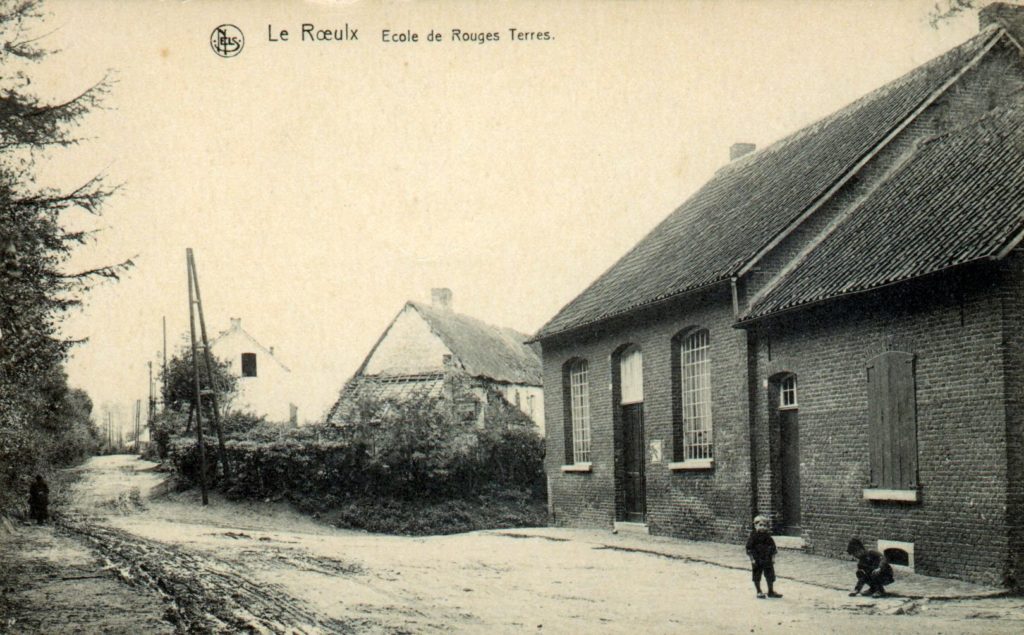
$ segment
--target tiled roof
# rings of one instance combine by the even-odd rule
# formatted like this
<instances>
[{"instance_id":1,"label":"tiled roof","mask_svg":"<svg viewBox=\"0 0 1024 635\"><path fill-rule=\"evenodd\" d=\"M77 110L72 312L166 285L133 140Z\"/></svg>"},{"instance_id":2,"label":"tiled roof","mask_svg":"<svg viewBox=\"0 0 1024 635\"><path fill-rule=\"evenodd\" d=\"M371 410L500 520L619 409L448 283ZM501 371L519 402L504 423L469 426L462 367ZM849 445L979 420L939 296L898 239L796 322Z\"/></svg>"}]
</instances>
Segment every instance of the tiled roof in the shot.
<instances>
[{"instance_id":1,"label":"tiled roof","mask_svg":"<svg viewBox=\"0 0 1024 635\"><path fill-rule=\"evenodd\" d=\"M362 400L378 400L400 402L412 399L440 398L444 391L444 373L429 373L418 375L401 375L391 376L369 375L356 375L345 385L339 398L331 408L326 417L327 424L339 425L356 420L359 404Z\"/></svg>"},{"instance_id":2,"label":"tiled roof","mask_svg":"<svg viewBox=\"0 0 1024 635\"><path fill-rule=\"evenodd\" d=\"M496 381L539 386L542 382L540 357L537 352L526 343L528 336L513 329L493 326L471 317L417 302L409 302L421 314L435 334L441 339L470 375L478 377L485 377Z\"/></svg>"},{"instance_id":3,"label":"tiled roof","mask_svg":"<svg viewBox=\"0 0 1024 635\"><path fill-rule=\"evenodd\" d=\"M863 291L981 259L996 258L1024 231L1024 96L1018 95L1016 104L996 110L975 122L921 144L914 156L846 217L813 251L751 308L745 320L821 300Z\"/></svg>"},{"instance_id":4,"label":"tiled roof","mask_svg":"<svg viewBox=\"0 0 1024 635\"><path fill-rule=\"evenodd\" d=\"M354 378L346 388L346 397L355 400L361 398L386 399L399 401L414 397L425 397L434 398L439 397L443 394L444 380L443 374L436 373L406 376L361 376Z\"/></svg>"},{"instance_id":5,"label":"tiled roof","mask_svg":"<svg viewBox=\"0 0 1024 635\"><path fill-rule=\"evenodd\" d=\"M758 152L726 165L703 187L546 324L536 335L537 340L619 315L690 290L728 279L795 220L861 159L870 153L885 137L997 37L998 29L992 26L974 38L862 98L834 114Z\"/></svg>"}]
</instances>

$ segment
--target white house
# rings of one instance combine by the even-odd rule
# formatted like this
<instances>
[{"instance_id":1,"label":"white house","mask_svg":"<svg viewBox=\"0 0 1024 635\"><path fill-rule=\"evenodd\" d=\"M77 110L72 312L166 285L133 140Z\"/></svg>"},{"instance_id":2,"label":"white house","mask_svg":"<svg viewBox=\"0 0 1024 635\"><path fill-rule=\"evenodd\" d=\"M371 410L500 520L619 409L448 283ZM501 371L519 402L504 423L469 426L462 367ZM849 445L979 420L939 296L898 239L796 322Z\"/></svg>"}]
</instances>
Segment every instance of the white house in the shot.
<instances>
[{"instance_id":1,"label":"white house","mask_svg":"<svg viewBox=\"0 0 1024 635\"><path fill-rule=\"evenodd\" d=\"M230 328L216 336L210 343L211 351L217 358L228 361L232 372L238 379L238 391L231 405L232 409L248 411L266 417L269 421L297 423L297 408L294 403L291 370L276 357L273 347L266 348L241 327L241 318L231 318Z\"/></svg>"}]
</instances>

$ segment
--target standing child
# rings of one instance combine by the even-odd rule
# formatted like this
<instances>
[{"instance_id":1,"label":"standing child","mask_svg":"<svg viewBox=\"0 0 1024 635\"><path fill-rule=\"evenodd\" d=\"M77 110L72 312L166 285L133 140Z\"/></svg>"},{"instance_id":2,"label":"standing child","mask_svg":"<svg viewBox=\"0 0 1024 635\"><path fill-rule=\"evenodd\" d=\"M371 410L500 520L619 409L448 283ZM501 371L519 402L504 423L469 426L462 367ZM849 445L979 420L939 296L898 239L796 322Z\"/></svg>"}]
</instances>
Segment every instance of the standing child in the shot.
<instances>
[{"instance_id":1,"label":"standing child","mask_svg":"<svg viewBox=\"0 0 1024 635\"><path fill-rule=\"evenodd\" d=\"M761 587L761 578L763 574L768 586L767 598L779 598L783 596L774 591L774 583L776 579L774 568L774 558L777 552L775 543L769 531L769 519L761 514L754 518L754 529L751 533L746 544L746 551L751 563L753 580L757 593L757 598L764 599L766 596Z\"/></svg>"}]
</instances>

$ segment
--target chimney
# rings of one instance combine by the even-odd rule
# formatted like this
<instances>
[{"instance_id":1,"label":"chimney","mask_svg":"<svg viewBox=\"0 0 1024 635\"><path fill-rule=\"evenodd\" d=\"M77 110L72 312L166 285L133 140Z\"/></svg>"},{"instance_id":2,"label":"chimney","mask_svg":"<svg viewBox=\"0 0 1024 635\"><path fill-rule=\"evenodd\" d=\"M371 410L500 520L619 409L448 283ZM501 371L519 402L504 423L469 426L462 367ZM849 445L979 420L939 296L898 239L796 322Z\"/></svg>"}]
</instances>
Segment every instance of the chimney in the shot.
<instances>
[{"instance_id":1,"label":"chimney","mask_svg":"<svg viewBox=\"0 0 1024 635\"><path fill-rule=\"evenodd\" d=\"M741 142L732 144L729 151L730 161L734 160L752 152L756 149L756 144Z\"/></svg>"},{"instance_id":2,"label":"chimney","mask_svg":"<svg viewBox=\"0 0 1024 635\"><path fill-rule=\"evenodd\" d=\"M230 318L231 328L233 331L241 329L241 318Z\"/></svg>"},{"instance_id":3,"label":"chimney","mask_svg":"<svg viewBox=\"0 0 1024 635\"><path fill-rule=\"evenodd\" d=\"M1024 6L1011 4L1004 2L996 2L984 7L979 11L979 28L983 29L987 26L994 23L1001 25L1015 40L1024 45Z\"/></svg>"},{"instance_id":4,"label":"chimney","mask_svg":"<svg viewBox=\"0 0 1024 635\"><path fill-rule=\"evenodd\" d=\"M452 291L448 288L433 288L431 291L431 305L436 308L449 311L452 311Z\"/></svg>"}]
</instances>

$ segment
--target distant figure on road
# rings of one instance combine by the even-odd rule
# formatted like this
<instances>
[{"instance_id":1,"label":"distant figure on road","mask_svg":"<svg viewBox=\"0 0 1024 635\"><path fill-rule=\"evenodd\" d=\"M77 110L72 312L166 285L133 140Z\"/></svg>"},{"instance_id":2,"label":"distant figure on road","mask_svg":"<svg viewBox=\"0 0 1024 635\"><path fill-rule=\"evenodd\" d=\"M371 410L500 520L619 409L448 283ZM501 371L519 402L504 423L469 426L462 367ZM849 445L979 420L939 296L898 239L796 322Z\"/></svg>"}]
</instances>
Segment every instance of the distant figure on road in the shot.
<instances>
[{"instance_id":1,"label":"distant figure on road","mask_svg":"<svg viewBox=\"0 0 1024 635\"><path fill-rule=\"evenodd\" d=\"M886 595L884 585L894 583L893 570L885 555L878 551L866 549L862 542L856 538L852 538L848 544L847 553L858 559L858 567L856 573L858 581L854 589L849 595L853 597L860 593L862 588L867 584L868 590L863 594L875 597L882 597Z\"/></svg>"},{"instance_id":2,"label":"distant figure on road","mask_svg":"<svg viewBox=\"0 0 1024 635\"><path fill-rule=\"evenodd\" d=\"M43 524L48 518L48 499L49 493L48 486L42 475L37 475L35 481L31 484L29 494L29 504L31 517L36 520L38 524Z\"/></svg>"},{"instance_id":3,"label":"distant figure on road","mask_svg":"<svg viewBox=\"0 0 1024 635\"><path fill-rule=\"evenodd\" d=\"M768 588L767 598L779 598L783 596L774 591L774 583L776 579L774 568L774 558L777 552L777 548L769 530L769 519L761 514L753 518L754 529L751 533L746 544L746 552L750 560L752 568L752 575L758 598L763 600L766 596L762 590L761 583L762 574L767 582Z\"/></svg>"}]
</instances>

